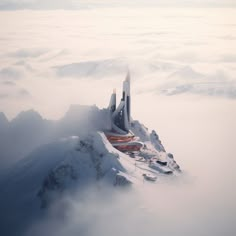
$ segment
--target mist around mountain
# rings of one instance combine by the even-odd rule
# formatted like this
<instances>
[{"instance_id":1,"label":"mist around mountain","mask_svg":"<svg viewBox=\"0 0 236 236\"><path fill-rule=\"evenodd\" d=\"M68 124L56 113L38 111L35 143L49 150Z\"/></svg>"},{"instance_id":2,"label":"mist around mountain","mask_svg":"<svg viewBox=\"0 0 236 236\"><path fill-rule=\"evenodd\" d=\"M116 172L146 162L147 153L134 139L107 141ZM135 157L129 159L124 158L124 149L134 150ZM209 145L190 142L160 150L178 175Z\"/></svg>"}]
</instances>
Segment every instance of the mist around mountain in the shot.
<instances>
[{"instance_id":1,"label":"mist around mountain","mask_svg":"<svg viewBox=\"0 0 236 236\"><path fill-rule=\"evenodd\" d=\"M40 114L33 110L22 112L12 120L8 121L1 117L5 135L0 138L6 142L15 135L15 141L1 146L0 205L0 235L34 235L38 236L47 235L67 235L71 236L78 235L94 236L101 235L125 235L129 236L154 235L159 234L168 236L193 235L234 235L235 229L232 219L235 211L233 184L233 159L230 150L224 149L224 160L216 155L219 151L220 145L214 146L215 142L211 143L207 132L202 141L200 149L191 149L191 143L183 143L181 151L185 161L180 163L183 171L180 175L177 173L171 176L156 172L157 180L154 184L144 180L142 174L151 170L141 162L136 166L132 157L119 152L110 145L100 131L109 127L106 109L101 110L94 106L85 106L73 105L62 118L56 121L44 119ZM157 133L148 129L138 121L132 120L132 131L152 150L146 155L151 155L152 151L164 157L167 153ZM179 133L180 138L184 135L188 136L192 131L187 129ZM188 165L191 172L183 168L188 162L193 164ZM8 154L8 159L1 159L4 153ZM217 152L211 151L218 147ZM218 141L219 136L214 135Z\"/></svg>"},{"instance_id":2,"label":"mist around mountain","mask_svg":"<svg viewBox=\"0 0 236 236\"><path fill-rule=\"evenodd\" d=\"M62 119L56 121L44 119L38 112L31 110L20 112L15 118L10 121L7 120L3 113L0 114L0 124L1 134L0 138L1 162L1 168L6 167L27 155L36 148L43 145L67 136L80 134L80 136L86 134L90 131L95 130L102 130L106 125L106 120L99 118L107 111L100 111L97 107L81 106L75 106L71 106L71 107Z\"/></svg>"},{"instance_id":3,"label":"mist around mountain","mask_svg":"<svg viewBox=\"0 0 236 236\"><path fill-rule=\"evenodd\" d=\"M157 156L162 160L167 161L171 169L179 168L171 154L166 153L165 149L155 131L149 132L147 128L138 121L132 121L131 129L138 139L144 143L145 151L139 156L140 163L136 162L134 158L113 148L106 138L103 132L110 129L109 111L105 109L99 109L95 106L88 106L72 105L64 117L56 121L47 120L34 110L23 111L9 122L2 112L1 117L1 169L0 182L1 194L0 198L1 208L1 235L31 235L31 229L37 235L43 235L31 227L39 221L44 221L47 214L56 205L62 215L66 214L68 206L63 206L67 198L75 198L89 200L84 195L88 191L102 196L107 193L116 196L115 192L129 192L133 189L139 189L144 183L143 173L154 174L162 179L164 172L160 169L151 169L142 159ZM91 235L84 232L82 228L77 228L76 234L83 231L83 235ZM51 234L58 235L57 230ZM100 198L101 204L106 204Z\"/></svg>"}]
</instances>

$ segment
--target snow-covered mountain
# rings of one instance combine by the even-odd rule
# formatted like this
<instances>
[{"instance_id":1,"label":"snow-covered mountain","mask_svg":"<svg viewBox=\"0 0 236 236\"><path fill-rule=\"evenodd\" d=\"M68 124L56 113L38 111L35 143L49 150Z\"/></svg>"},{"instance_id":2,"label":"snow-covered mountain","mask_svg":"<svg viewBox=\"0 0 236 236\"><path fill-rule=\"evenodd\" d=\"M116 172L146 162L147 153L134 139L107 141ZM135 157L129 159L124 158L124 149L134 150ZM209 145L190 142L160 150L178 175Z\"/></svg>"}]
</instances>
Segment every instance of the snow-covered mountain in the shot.
<instances>
[{"instance_id":1,"label":"snow-covered mountain","mask_svg":"<svg viewBox=\"0 0 236 236\"><path fill-rule=\"evenodd\" d=\"M159 178L163 178L165 174L178 175L180 169L173 157L173 155L166 152L156 132L154 131L149 132L147 128L138 121L132 121L131 125L131 129L139 141L144 142L144 147L142 151L138 153L121 153L111 145L102 131L108 128L108 114L106 109L101 110L96 107L76 106L72 106L63 118L57 121L49 121L42 118L39 114L34 111L23 112L10 122L7 128L5 143L15 134L15 143L19 142L21 144L5 147L6 152L11 148L15 149L15 153L22 149L26 155L17 162L2 170L0 177L0 186L1 190L0 201L1 205L0 218L3 223L1 227L1 235L23 235L28 226L38 218L42 217L45 208L50 207L51 203L55 202L63 196L77 192L81 192L90 186L117 188L122 188L126 187L137 188L149 180L155 180ZM21 145L26 145L28 141L25 151ZM155 156L155 163L150 161ZM10 225L15 225L13 230Z\"/></svg>"},{"instance_id":2,"label":"snow-covered mountain","mask_svg":"<svg viewBox=\"0 0 236 236\"><path fill-rule=\"evenodd\" d=\"M4 113L2 112L0 112L0 130L1 130L7 127L8 123L8 121Z\"/></svg>"},{"instance_id":3,"label":"snow-covered mountain","mask_svg":"<svg viewBox=\"0 0 236 236\"><path fill-rule=\"evenodd\" d=\"M36 148L48 143L56 141L61 138L75 135L76 136L86 136L88 132L106 129L108 122L107 109L101 110L94 106L72 105L64 117L56 121L44 119L39 113L33 110L24 111L17 115L14 119L9 122L4 118L5 114L0 115L0 136L0 149L1 153L0 162L1 163L0 168L7 167L26 156Z\"/></svg>"}]
</instances>

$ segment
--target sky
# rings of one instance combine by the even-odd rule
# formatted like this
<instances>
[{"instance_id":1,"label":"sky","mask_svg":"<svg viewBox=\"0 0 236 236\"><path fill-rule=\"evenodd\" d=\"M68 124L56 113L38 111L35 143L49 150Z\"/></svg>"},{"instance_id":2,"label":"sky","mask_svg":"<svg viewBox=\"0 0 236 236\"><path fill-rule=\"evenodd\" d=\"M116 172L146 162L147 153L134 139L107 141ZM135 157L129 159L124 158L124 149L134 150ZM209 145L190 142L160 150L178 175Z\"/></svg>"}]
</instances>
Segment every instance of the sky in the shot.
<instances>
[{"instance_id":1,"label":"sky","mask_svg":"<svg viewBox=\"0 0 236 236\"><path fill-rule=\"evenodd\" d=\"M0 9L4 10L27 9L79 9L88 8L109 7L113 7L128 6L132 7L143 6L147 6L176 7L235 7L236 5L235 0L223 0L225 1L217 0L144 0L102 0L0 0Z\"/></svg>"}]
</instances>

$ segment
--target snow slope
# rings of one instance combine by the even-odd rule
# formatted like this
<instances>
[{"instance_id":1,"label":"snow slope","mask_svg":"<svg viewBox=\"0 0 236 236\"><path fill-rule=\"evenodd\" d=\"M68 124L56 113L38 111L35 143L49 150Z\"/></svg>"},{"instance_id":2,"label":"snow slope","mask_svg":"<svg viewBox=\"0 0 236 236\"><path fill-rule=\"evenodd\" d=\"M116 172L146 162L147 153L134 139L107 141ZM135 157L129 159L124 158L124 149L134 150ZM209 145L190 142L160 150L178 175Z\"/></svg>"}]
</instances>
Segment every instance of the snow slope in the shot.
<instances>
[{"instance_id":1,"label":"snow slope","mask_svg":"<svg viewBox=\"0 0 236 236\"><path fill-rule=\"evenodd\" d=\"M107 110L101 110L94 106L71 105L67 113L59 120L49 120L45 119L37 112L33 110L24 111L19 114L12 120L8 123L4 117L4 113L0 114L0 150L1 154L0 159L0 169L8 167L28 155L35 149L46 144L57 141L61 138L72 136L86 136L88 132L102 130L107 128L108 121Z\"/></svg>"},{"instance_id":2,"label":"snow slope","mask_svg":"<svg viewBox=\"0 0 236 236\"><path fill-rule=\"evenodd\" d=\"M67 194L73 195L74 192L81 192L90 186L98 187L119 188L129 187L137 188L147 182L143 175L149 176L153 176L158 179L163 178L165 168L171 171L175 177L180 172L175 162L172 154L167 154L155 131L149 133L147 128L138 121L132 121L132 131L138 140L144 142L144 149L139 153L122 153L115 149L108 141L102 131L108 129L107 123L107 110L100 110L96 107L74 106L67 113L60 121L47 121L34 111L30 111L22 113L7 125L11 127L11 132L16 133L16 138L20 138L20 134L25 134L21 136L21 144L25 143L29 140L33 140L28 147L28 151L34 149L22 159L2 171L0 177L0 186L1 190L0 201L0 209L1 235L24 235L24 231L34 222L39 218L43 217L44 209L50 207L51 203L55 202ZM155 158L155 162L160 161L167 164L163 167L157 163L151 163L152 158ZM44 144L47 140L48 144ZM10 227L14 224L14 228Z\"/></svg>"}]
</instances>

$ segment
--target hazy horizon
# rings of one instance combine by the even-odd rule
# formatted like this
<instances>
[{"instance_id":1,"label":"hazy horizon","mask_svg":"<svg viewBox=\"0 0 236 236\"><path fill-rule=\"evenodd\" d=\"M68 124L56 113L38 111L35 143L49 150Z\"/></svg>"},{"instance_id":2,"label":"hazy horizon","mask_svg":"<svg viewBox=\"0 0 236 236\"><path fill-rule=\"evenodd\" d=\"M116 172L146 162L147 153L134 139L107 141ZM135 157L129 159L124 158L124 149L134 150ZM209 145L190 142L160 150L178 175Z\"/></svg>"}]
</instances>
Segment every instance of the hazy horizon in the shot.
<instances>
[{"instance_id":1,"label":"hazy horizon","mask_svg":"<svg viewBox=\"0 0 236 236\"><path fill-rule=\"evenodd\" d=\"M129 7L133 8L142 7L195 7L193 8L200 7L211 7L215 8L220 7L236 7L236 4L234 0L226 0L224 1L218 0L168 0L118 0L64 0L54 1L56 0L26 0L22 1L16 0L0 0L0 10L6 10L29 9L40 10L57 9L62 9L71 10L78 9L76 10L83 9L95 9L111 7L119 8L120 7Z\"/></svg>"}]
</instances>

